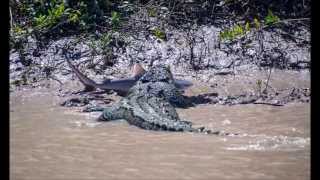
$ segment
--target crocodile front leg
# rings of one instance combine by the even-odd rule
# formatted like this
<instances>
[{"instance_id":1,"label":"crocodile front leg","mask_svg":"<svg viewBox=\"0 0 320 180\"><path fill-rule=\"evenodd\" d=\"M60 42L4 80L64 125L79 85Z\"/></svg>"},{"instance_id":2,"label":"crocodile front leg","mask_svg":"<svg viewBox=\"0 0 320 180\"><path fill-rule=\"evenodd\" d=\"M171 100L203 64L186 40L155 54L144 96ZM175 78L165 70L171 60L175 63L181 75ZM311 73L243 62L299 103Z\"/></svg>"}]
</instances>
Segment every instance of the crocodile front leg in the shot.
<instances>
[{"instance_id":1,"label":"crocodile front leg","mask_svg":"<svg viewBox=\"0 0 320 180\"><path fill-rule=\"evenodd\" d=\"M130 96L122 101L122 107L127 110L123 114L123 118L127 120L129 124L137 126L144 129L153 130L178 131L190 131L194 128L191 127L192 123L185 121L181 121L173 106L162 98L152 96L140 95Z\"/></svg>"},{"instance_id":2,"label":"crocodile front leg","mask_svg":"<svg viewBox=\"0 0 320 180\"><path fill-rule=\"evenodd\" d=\"M119 102L111 106L109 106L105 107L102 114L97 120L100 121L111 121L120 119L124 119L124 113L127 112L127 109L124 108L124 106L122 106L122 101Z\"/></svg>"}]
</instances>

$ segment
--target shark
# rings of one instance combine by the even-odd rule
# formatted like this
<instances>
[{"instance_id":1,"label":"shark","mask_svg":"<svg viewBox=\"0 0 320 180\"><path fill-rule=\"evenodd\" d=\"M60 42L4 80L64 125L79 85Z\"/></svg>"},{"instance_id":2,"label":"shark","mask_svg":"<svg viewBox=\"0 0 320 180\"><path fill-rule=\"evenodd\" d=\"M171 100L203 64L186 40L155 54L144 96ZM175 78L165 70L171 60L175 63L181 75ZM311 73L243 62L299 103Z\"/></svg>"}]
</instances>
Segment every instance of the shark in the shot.
<instances>
[{"instance_id":1,"label":"shark","mask_svg":"<svg viewBox=\"0 0 320 180\"><path fill-rule=\"evenodd\" d=\"M146 70L138 63L134 64L132 70L131 77L119 79L107 79L102 82L103 83L98 83L86 76L82 73L79 70L79 69L74 66L69 59L65 60L67 61L68 65L76 75L85 88L84 91L93 91L97 89L106 90L112 90L116 92L121 95L122 94L124 95L128 93L129 89L134 86L137 82L146 72ZM193 83L187 80L179 79L173 79L173 80L175 87L182 91L183 91L192 86L194 84Z\"/></svg>"}]
</instances>

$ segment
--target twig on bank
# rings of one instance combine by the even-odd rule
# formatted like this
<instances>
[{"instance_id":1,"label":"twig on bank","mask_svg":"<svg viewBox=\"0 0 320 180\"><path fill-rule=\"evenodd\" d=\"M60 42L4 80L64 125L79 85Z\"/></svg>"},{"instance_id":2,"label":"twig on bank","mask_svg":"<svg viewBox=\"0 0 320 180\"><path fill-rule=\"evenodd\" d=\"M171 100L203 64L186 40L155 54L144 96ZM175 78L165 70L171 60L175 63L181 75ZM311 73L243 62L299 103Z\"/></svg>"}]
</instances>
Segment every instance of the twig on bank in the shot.
<instances>
[{"instance_id":1,"label":"twig on bank","mask_svg":"<svg viewBox=\"0 0 320 180\"><path fill-rule=\"evenodd\" d=\"M275 103L261 102L253 102L253 104L261 104L265 105L278 106L285 106L282 104Z\"/></svg>"},{"instance_id":2,"label":"twig on bank","mask_svg":"<svg viewBox=\"0 0 320 180\"><path fill-rule=\"evenodd\" d=\"M49 78L54 80L58 82L60 85L60 86L64 84L60 81L60 80L53 76L49 76Z\"/></svg>"},{"instance_id":3,"label":"twig on bank","mask_svg":"<svg viewBox=\"0 0 320 180\"><path fill-rule=\"evenodd\" d=\"M267 80L265 90L264 88L263 92L267 92L267 88L269 87L269 81L271 76L272 68L273 67L270 67L269 72L268 79Z\"/></svg>"},{"instance_id":4,"label":"twig on bank","mask_svg":"<svg viewBox=\"0 0 320 180\"><path fill-rule=\"evenodd\" d=\"M10 19L10 28L13 28L13 19L11 7L9 7Z\"/></svg>"}]
</instances>

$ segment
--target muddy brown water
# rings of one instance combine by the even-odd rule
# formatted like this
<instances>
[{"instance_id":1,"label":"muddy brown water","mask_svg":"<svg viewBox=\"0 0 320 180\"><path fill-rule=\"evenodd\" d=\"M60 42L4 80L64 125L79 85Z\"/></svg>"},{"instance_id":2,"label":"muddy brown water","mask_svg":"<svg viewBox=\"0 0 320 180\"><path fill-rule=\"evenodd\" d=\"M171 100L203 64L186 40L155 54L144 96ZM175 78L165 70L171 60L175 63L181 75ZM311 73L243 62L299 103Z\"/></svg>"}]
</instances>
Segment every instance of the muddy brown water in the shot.
<instances>
[{"instance_id":1,"label":"muddy brown water","mask_svg":"<svg viewBox=\"0 0 320 180\"><path fill-rule=\"evenodd\" d=\"M281 107L277 107L262 105L239 105L235 106L203 105L187 109L179 109L178 112L182 119L187 119L196 124L203 125L214 129L218 129L242 134L235 137L221 137L202 134L157 132L144 130L128 125L125 121L105 122L96 122L95 118L101 113L81 113L80 109L61 107L57 104L62 101L51 92L39 89L13 92L10 96L10 176L12 180L28 179L32 180L83 179L177 179L235 179L239 180L246 179L286 179L295 180L310 179L310 104L305 103L297 104L291 104Z\"/></svg>"}]
</instances>

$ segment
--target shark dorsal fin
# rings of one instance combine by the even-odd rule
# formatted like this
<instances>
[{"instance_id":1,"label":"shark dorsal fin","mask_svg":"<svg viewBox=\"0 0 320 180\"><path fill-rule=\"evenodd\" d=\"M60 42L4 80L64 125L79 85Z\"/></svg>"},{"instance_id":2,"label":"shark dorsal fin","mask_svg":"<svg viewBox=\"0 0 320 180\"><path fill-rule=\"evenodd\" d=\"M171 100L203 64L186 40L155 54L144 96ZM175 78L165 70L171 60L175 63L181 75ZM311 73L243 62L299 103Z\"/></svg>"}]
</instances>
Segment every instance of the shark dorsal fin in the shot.
<instances>
[{"instance_id":1,"label":"shark dorsal fin","mask_svg":"<svg viewBox=\"0 0 320 180\"><path fill-rule=\"evenodd\" d=\"M132 69L132 77L136 77L140 76L146 72L144 68L138 63L136 65L135 63Z\"/></svg>"}]
</instances>

